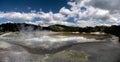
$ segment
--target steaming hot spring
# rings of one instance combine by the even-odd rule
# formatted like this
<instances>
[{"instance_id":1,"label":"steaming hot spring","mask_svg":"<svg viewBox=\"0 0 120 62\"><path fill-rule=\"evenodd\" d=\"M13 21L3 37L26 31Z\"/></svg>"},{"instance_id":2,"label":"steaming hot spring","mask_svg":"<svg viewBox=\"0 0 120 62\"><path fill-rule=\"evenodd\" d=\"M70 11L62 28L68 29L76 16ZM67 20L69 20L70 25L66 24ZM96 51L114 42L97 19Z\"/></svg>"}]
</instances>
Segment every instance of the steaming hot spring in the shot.
<instances>
[{"instance_id":1,"label":"steaming hot spring","mask_svg":"<svg viewBox=\"0 0 120 62\"><path fill-rule=\"evenodd\" d=\"M74 33L68 32L70 33L62 32L57 32L39 31L35 31L31 32L12 32L4 33L0 35L0 61L5 62L62 62L60 61L67 62L73 62L76 60L78 61L76 62L81 62L85 61L94 62L100 61L101 62L116 62L111 60L113 59L117 59L117 58L119 55L120 50L119 43L117 42L118 40L118 38L112 35L100 33ZM100 60L97 58L104 59L106 60ZM118 45L116 45L117 43Z\"/></svg>"},{"instance_id":2,"label":"steaming hot spring","mask_svg":"<svg viewBox=\"0 0 120 62\"><path fill-rule=\"evenodd\" d=\"M75 33L77 34L73 33L75 34L71 33L66 33L48 32L42 31L44 32L37 31L35 32L11 32L3 34L0 36L1 40L3 40L7 42L20 45L27 46L31 47L32 48L38 47L50 49L53 48L58 48L63 46L68 45L79 43L92 42L98 42L105 41L104 37L105 38L106 38L105 35L96 35L98 36L90 34L85 35L87 34L83 34Z\"/></svg>"}]
</instances>

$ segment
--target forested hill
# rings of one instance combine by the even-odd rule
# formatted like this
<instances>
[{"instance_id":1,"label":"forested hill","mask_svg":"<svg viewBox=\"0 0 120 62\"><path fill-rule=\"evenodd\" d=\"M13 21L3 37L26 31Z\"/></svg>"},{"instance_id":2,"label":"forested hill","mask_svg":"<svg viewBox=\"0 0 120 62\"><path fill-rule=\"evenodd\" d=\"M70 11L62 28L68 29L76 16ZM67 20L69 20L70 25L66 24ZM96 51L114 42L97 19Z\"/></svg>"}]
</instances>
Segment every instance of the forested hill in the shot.
<instances>
[{"instance_id":1,"label":"forested hill","mask_svg":"<svg viewBox=\"0 0 120 62\"><path fill-rule=\"evenodd\" d=\"M88 33L93 32L102 32L115 35L120 37L120 26L112 25L114 26L108 26L110 27L106 26L102 26L90 27L84 27L86 28L78 27L72 27L60 25L52 25L48 27L48 28L53 31L57 31L60 32L58 31L67 32L84 32Z\"/></svg>"},{"instance_id":2,"label":"forested hill","mask_svg":"<svg viewBox=\"0 0 120 62\"><path fill-rule=\"evenodd\" d=\"M27 24L25 23L8 23L4 24L1 24L0 27L0 31L3 32L10 32L8 31L12 32L24 30L24 31L28 31L43 30L47 30L59 32L87 32L85 33L94 32L103 32L111 34L113 34L120 37L120 26L118 26L114 25L109 27L107 26L103 26L89 27L81 28L83 27L74 27L61 25L55 24L57 25L51 25L47 27L42 27L38 25Z\"/></svg>"},{"instance_id":3,"label":"forested hill","mask_svg":"<svg viewBox=\"0 0 120 62\"><path fill-rule=\"evenodd\" d=\"M34 25L32 24L20 23L7 23L5 24L1 24L0 27L0 31L5 32L9 32L7 31L13 32L17 31L26 30L28 31L29 29L29 31L34 30L40 30L41 26Z\"/></svg>"}]
</instances>

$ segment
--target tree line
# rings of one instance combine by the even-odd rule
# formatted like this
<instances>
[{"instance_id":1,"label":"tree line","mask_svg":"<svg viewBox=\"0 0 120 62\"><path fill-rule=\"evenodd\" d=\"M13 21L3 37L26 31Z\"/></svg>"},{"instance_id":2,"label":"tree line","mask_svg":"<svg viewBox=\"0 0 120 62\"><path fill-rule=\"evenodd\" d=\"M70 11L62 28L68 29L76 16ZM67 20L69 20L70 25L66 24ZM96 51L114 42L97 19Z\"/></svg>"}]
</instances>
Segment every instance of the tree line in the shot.
<instances>
[{"instance_id":1,"label":"tree line","mask_svg":"<svg viewBox=\"0 0 120 62\"><path fill-rule=\"evenodd\" d=\"M57 24L48 26L49 27L43 27L39 25L35 25L23 23L7 23L5 24L1 24L0 27L0 31L3 32L10 32L23 31L21 30L26 31L32 31L39 30L37 31L42 30L46 30L60 32L80 32L80 33L84 32L88 33L93 32L102 32L115 35L119 37L120 37L120 26L112 25L114 26L102 26L88 27L83 27L85 28L81 27L76 27L61 25Z\"/></svg>"}]
</instances>

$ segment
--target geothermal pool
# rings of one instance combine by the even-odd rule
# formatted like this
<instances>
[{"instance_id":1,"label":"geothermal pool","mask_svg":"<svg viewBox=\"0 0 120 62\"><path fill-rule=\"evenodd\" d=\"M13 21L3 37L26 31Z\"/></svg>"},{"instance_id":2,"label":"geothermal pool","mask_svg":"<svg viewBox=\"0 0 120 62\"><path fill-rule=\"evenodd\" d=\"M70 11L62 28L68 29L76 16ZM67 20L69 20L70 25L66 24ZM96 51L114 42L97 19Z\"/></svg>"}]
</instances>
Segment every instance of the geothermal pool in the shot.
<instances>
[{"instance_id":1,"label":"geothermal pool","mask_svg":"<svg viewBox=\"0 0 120 62\"><path fill-rule=\"evenodd\" d=\"M1 40L11 43L16 44L22 45L30 47L37 47L46 48L48 49L60 47L64 46L69 45L80 43L91 42L103 42L105 41L107 36L103 35L105 37L103 38L94 39L96 38L90 38L90 35L89 38L85 38L88 36L86 35L88 34L84 34L84 36L86 36L86 37L81 36L83 34L75 33L77 34L73 33L75 34L71 33L66 33L68 34L64 33L50 32L18 32L20 33L16 32L8 32L10 33L6 33L2 35L1 36ZM94 34L93 36L95 36Z\"/></svg>"},{"instance_id":2,"label":"geothermal pool","mask_svg":"<svg viewBox=\"0 0 120 62\"><path fill-rule=\"evenodd\" d=\"M44 31L38 32L40 31L37 31L33 32L11 32L5 33L0 35L0 62L119 62L120 53L120 49L118 39L117 37L112 35L106 34L100 34L102 33L97 34L91 33L93 34L87 33L74 33L68 32L70 33L60 32L48 32Z\"/></svg>"}]
</instances>

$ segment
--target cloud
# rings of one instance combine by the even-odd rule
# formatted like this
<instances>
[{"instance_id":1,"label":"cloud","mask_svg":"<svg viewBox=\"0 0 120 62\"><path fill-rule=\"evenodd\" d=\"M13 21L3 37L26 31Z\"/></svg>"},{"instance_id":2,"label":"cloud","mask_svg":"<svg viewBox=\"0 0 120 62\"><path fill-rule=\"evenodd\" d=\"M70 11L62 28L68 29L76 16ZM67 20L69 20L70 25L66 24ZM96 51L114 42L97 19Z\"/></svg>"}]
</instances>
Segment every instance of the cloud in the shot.
<instances>
[{"instance_id":1,"label":"cloud","mask_svg":"<svg viewBox=\"0 0 120 62\"><path fill-rule=\"evenodd\" d=\"M89 26L106 25L108 26L113 25L119 25L120 23L120 7L117 7L120 5L119 3L120 1L118 0L113 0L115 1L111 0L76 0L74 1L72 0L67 3L70 7L71 8L62 7L59 11L58 13L55 13L51 11L46 13L43 11L35 12L37 11L31 11L30 13L10 12L6 13L4 12L0 12L0 19L3 18L9 19L10 21L13 20L22 20L26 22L27 23L33 24L37 24L45 26L47 26L55 24L60 24L70 26L75 26L84 27ZM34 23L33 20L36 20ZM72 18L72 22L70 21ZM37 20L35 19L38 18Z\"/></svg>"},{"instance_id":2,"label":"cloud","mask_svg":"<svg viewBox=\"0 0 120 62\"><path fill-rule=\"evenodd\" d=\"M70 25L70 23L65 21L68 19L65 15L64 15L60 13L56 13L50 12L46 13L42 12L39 14L39 17L41 20L37 22L41 25L47 25L45 26L50 25L57 24L66 25Z\"/></svg>"},{"instance_id":3,"label":"cloud","mask_svg":"<svg viewBox=\"0 0 120 62\"><path fill-rule=\"evenodd\" d=\"M68 9L64 7L63 6L60 10L61 15L62 14L66 14L67 15L71 14L71 11Z\"/></svg>"},{"instance_id":4,"label":"cloud","mask_svg":"<svg viewBox=\"0 0 120 62\"><path fill-rule=\"evenodd\" d=\"M42 12L39 14L39 18L42 20L49 21L65 21L67 18L64 17L66 16L60 13L56 13L50 12L46 13Z\"/></svg>"},{"instance_id":5,"label":"cloud","mask_svg":"<svg viewBox=\"0 0 120 62\"><path fill-rule=\"evenodd\" d=\"M0 18L4 18L12 20L26 20L24 21L32 20L36 17L39 16L35 13L26 13L14 12L10 12L6 13L4 12L0 12Z\"/></svg>"},{"instance_id":6,"label":"cloud","mask_svg":"<svg viewBox=\"0 0 120 62\"><path fill-rule=\"evenodd\" d=\"M11 21L6 21L8 22L4 22L7 23L15 23Z\"/></svg>"},{"instance_id":7,"label":"cloud","mask_svg":"<svg viewBox=\"0 0 120 62\"><path fill-rule=\"evenodd\" d=\"M77 26L84 27L89 26L93 26L95 22L90 20L88 21L90 22L82 20L80 21L78 21L76 22Z\"/></svg>"},{"instance_id":8,"label":"cloud","mask_svg":"<svg viewBox=\"0 0 120 62\"><path fill-rule=\"evenodd\" d=\"M119 22L119 12L117 11L116 14L115 13L114 14L112 12L115 12L116 10L119 10L118 8L115 9L115 7L117 7L118 4L112 4L113 1L115 3L114 1L110 0L110 3L109 0L104 0L104 1L101 0L95 0L93 1L93 0L77 0L73 2L68 2L68 4L72 7L69 9L68 10L72 12L69 12L69 15L71 15L72 14L73 16L72 17L74 18L74 21L76 21L76 23L78 26L96 26L96 25L118 25L118 22ZM109 3L110 6L112 6L111 8L109 6L106 6L105 9L96 5L92 5L92 4L99 4L100 6L102 6L102 4L104 1L107 1L107 3L106 4ZM81 7L85 7L87 9L84 11L81 10ZM108 8L108 7L110 8L110 10L109 9L106 9L106 8ZM118 2L118 0L115 0L116 2ZM99 2L99 3L96 3L96 2ZM103 5L103 7L106 5ZM110 5L111 3L112 5ZM66 8L63 8L66 9ZM93 2L91 3L91 2ZM100 1L100 2L99 1ZM113 6L112 5L113 5ZM115 6L115 7L114 6Z\"/></svg>"},{"instance_id":9,"label":"cloud","mask_svg":"<svg viewBox=\"0 0 120 62\"><path fill-rule=\"evenodd\" d=\"M65 25L70 26L75 26L75 24L71 22L69 22L65 21L69 18L67 17L61 13L54 13L50 11L51 12L46 13L41 11L42 12L40 12L33 18L37 18L41 19L35 22L28 21L24 23L33 24L35 24L43 26L47 26L57 24Z\"/></svg>"},{"instance_id":10,"label":"cloud","mask_svg":"<svg viewBox=\"0 0 120 62\"><path fill-rule=\"evenodd\" d=\"M117 10L118 12L120 9L120 7L117 6L120 6L119 1L120 3L120 0L91 0L90 2L84 3L89 6L91 5L96 8L104 9L109 10L112 12Z\"/></svg>"}]
</instances>

